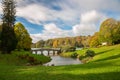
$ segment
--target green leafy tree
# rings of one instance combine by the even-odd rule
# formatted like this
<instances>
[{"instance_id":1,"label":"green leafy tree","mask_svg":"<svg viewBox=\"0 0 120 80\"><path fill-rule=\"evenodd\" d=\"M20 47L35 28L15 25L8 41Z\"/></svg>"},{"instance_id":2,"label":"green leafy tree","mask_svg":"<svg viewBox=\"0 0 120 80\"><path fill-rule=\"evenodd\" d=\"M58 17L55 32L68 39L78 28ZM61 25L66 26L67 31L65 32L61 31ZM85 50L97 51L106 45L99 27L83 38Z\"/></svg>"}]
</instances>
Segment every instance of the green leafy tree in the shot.
<instances>
[{"instance_id":1,"label":"green leafy tree","mask_svg":"<svg viewBox=\"0 0 120 80\"><path fill-rule=\"evenodd\" d=\"M0 24L0 51L1 49L1 36L2 28L2 24Z\"/></svg>"},{"instance_id":2,"label":"green leafy tree","mask_svg":"<svg viewBox=\"0 0 120 80\"><path fill-rule=\"evenodd\" d=\"M23 49L26 50L30 50L31 48L32 41L31 43L32 39L30 37L29 33L27 31L24 26L20 23L16 23L14 29L16 37L18 41L16 49L17 48L19 50Z\"/></svg>"},{"instance_id":3,"label":"green leafy tree","mask_svg":"<svg viewBox=\"0 0 120 80\"><path fill-rule=\"evenodd\" d=\"M15 1L13 0L2 0L2 7L3 11L2 20L2 25L1 40L1 47L2 53L12 53L10 52L16 48L17 41L16 38L14 31L14 27L13 29L14 26L15 18L16 11L15 6L16 8L15 3Z\"/></svg>"}]
</instances>

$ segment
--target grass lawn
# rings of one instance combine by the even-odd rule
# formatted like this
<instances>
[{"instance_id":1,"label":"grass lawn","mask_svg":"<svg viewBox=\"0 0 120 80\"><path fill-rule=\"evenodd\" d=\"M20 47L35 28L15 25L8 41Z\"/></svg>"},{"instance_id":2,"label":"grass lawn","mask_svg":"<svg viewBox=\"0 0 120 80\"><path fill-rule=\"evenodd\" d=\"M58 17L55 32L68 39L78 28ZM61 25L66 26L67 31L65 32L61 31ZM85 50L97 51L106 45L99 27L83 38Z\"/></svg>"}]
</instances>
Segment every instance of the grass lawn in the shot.
<instances>
[{"instance_id":1,"label":"grass lawn","mask_svg":"<svg viewBox=\"0 0 120 80\"><path fill-rule=\"evenodd\" d=\"M45 67L45 66L21 66L13 64L12 63L12 59L9 64L9 66L4 58L1 57L3 55L0 55L1 59L0 57L0 80L120 80L120 43L119 45L111 46L107 46L99 48L92 48L96 53L96 55L89 63L76 65L58 66ZM80 55L83 51L84 53L84 50L82 51L77 51ZM6 57L11 57L10 55L8 56L6 54ZM7 64L2 64L5 63ZM13 62L14 64L14 61Z\"/></svg>"}]
</instances>

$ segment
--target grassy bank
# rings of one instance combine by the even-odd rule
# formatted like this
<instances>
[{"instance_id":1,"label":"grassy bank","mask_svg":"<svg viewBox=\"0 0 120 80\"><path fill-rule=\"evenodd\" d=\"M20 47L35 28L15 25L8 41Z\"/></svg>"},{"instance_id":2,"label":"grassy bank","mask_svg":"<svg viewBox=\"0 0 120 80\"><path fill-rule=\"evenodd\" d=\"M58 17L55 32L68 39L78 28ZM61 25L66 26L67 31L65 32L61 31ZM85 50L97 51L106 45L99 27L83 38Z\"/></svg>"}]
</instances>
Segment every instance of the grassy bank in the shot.
<instances>
[{"instance_id":1,"label":"grassy bank","mask_svg":"<svg viewBox=\"0 0 120 80\"><path fill-rule=\"evenodd\" d=\"M26 51L14 51L10 54L1 54L0 52L0 64L3 65L26 65L28 63L39 63L40 62L42 64L49 62L51 59L50 58L43 55L41 55L31 54L30 52Z\"/></svg>"},{"instance_id":2,"label":"grassy bank","mask_svg":"<svg viewBox=\"0 0 120 80\"><path fill-rule=\"evenodd\" d=\"M74 52L72 52L62 53L61 56L66 57L72 57L70 56L74 53L76 53L81 56L85 55L85 52L89 49L89 50L93 50L95 53L95 57L92 58L95 58L91 60L94 61L95 61L103 59L107 57L109 57L118 56L119 58L120 48L120 43L119 45L111 46L105 46L97 48L91 48L86 49L78 50Z\"/></svg>"},{"instance_id":3,"label":"grassy bank","mask_svg":"<svg viewBox=\"0 0 120 80\"><path fill-rule=\"evenodd\" d=\"M4 65L0 64L0 80L120 80L120 49L120 45L116 45L114 46L110 46L98 48L91 48L96 52L96 56L89 62L90 63L77 65L59 66L53 66L49 67L41 66L24 66L8 65ZM0 57L0 63L4 61L1 58ZM77 51L80 52L79 54L81 54L81 52L82 51ZM4 63L6 63L5 61Z\"/></svg>"}]
</instances>

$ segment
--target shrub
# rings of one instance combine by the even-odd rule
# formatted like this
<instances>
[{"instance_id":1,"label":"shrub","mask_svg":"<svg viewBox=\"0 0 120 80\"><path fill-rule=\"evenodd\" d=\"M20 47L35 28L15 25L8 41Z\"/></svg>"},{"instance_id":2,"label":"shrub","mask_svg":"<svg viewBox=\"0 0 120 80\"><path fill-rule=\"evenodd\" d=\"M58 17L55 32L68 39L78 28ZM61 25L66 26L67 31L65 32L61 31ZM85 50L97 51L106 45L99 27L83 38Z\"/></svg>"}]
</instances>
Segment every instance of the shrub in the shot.
<instances>
[{"instance_id":1,"label":"shrub","mask_svg":"<svg viewBox=\"0 0 120 80\"><path fill-rule=\"evenodd\" d=\"M95 52L92 50L87 50L85 53L86 56L90 57L94 57L95 56Z\"/></svg>"},{"instance_id":2,"label":"shrub","mask_svg":"<svg viewBox=\"0 0 120 80\"><path fill-rule=\"evenodd\" d=\"M82 60L87 57L82 55L80 57L79 55L79 60Z\"/></svg>"},{"instance_id":3,"label":"shrub","mask_svg":"<svg viewBox=\"0 0 120 80\"><path fill-rule=\"evenodd\" d=\"M34 65L41 64L41 65L45 63L50 61L51 59L52 58L42 55L33 54L22 52L24 53L21 53L17 54L18 57L23 60L28 61L26 62L32 65Z\"/></svg>"},{"instance_id":4,"label":"shrub","mask_svg":"<svg viewBox=\"0 0 120 80\"><path fill-rule=\"evenodd\" d=\"M78 54L75 52L70 56L73 58L77 58Z\"/></svg>"},{"instance_id":5,"label":"shrub","mask_svg":"<svg viewBox=\"0 0 120 80\"><path fill-rule=\"evenodd\" d=\"M77 49L75 47L69 46L64 46L64 48L63 46L61 50L63 53L68 52L73 52Z\"/></svg>"}]
</instances>

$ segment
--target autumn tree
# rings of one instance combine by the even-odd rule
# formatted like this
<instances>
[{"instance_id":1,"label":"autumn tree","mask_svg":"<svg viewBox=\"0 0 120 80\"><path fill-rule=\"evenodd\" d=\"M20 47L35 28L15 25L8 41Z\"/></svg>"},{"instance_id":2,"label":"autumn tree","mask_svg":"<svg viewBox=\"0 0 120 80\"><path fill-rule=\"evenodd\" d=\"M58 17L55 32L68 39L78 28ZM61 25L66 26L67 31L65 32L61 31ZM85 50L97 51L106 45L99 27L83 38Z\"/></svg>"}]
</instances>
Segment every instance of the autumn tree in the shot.
<instances>
[{"instance_id":1,"label":"autumn tree","mask_svg":"<svg viewBox=\"0 0 120 80\"><path fill-rule=\"evenodd\" d=\"M41 48L44 47L45 43L45 41L43 40L41 40L37 42L36 45L37 48Z\"/></svg>"},{"instance_id":2,"label":"autumn tree","mask_svg":"<svg viewBox=\"0 0 120 80\"><path fill-rule=\"evenodd\" d=\"M106 42L111 45L114 44L120 43L120 22L114 19L110 18L106 20L101 24L99 33L100 41L102 42Z\"/></svg>"},{"instance_id":3,"label":"autumn tree","mask_svg":"<svg viewBox=\"0 0 120 80\"><path fill-rule=\"evenodd\" d=\"M54 40L53 43L53 48L57 48L58 46L58 40Z\"/></svg>"},{"instance_id":4,"label":"autumn tree","mask_svg":"<svg viewBox=\"0 0 120 80\"><path fill-rule=\"evenodd\" d=\"M45 46L48 47L52 47L53 45L53 40L51 39L47 39L49 40L45 41Z\"/></svg>"},{"instance_id":5,"label":"autumn tree","mask_svg":"<svg viewBox=\"0 0 120 80\"><path fill-rule=\"evenodd\" d=\"M96 47L100 44L99 39L99 32L97 32L89 39L89 43L90 47Z\"/></svg>"},{"instance_id":6,"label":"autumn tree","mask_svg":"<svg viewBox=\"0 0 120 80\"><path fill-rule=\"evenodd\" d=\"M12 53L10 52L16 48L16 46L17 42L14 31L14 27L15 17L16 11L15 6L16 8L15 3L15 1L13 0L2 0L2 7L3 11L2 18L2 25L1 40L1 45L2 53Z\"/></svg>"},{"instance_id":7,"label":"autumn tree","mask_svg":"<svg viewBox=\"0 0 120 80\"><path fill-rule=\"evenodd\" d=\"M30 50L31 48L32 40L29 34L25 28L21 23L16 23L14 29L16 37L18 41L16 48L19 50L23 49L24 50Z\"/></svg>"}]
</instances>

